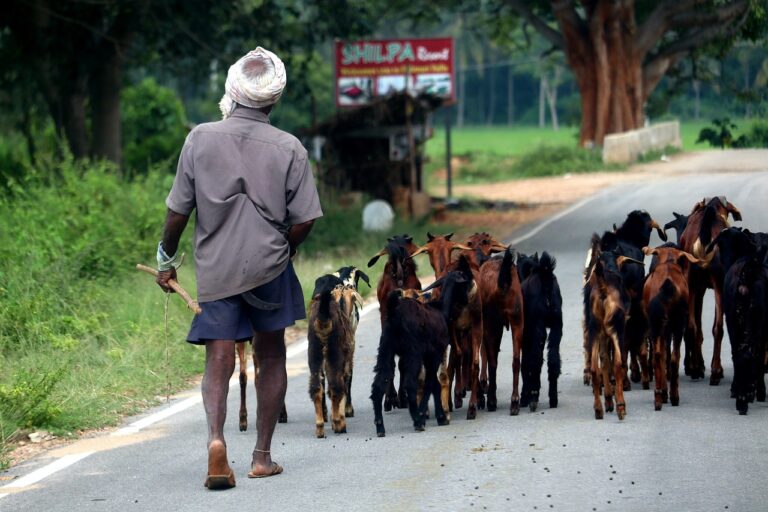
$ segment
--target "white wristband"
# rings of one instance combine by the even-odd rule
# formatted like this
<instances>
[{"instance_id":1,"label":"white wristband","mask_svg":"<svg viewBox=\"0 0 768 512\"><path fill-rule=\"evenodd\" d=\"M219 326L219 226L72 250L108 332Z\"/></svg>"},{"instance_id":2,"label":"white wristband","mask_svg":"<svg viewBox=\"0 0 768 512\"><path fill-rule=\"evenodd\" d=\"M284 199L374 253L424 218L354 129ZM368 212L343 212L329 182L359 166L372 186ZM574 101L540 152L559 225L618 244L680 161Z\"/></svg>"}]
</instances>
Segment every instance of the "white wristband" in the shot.
<instances>
[{"instance_id":1,"label":"white wristband","mask_svg":"<svg viewBox=\"0 0 768 512\"><path fill-rule=\"evenodd\" d=\"M162 272L167 271L173 268L179 268L183 262L184 254L178 251L176 253L173 257L169 257L165 252L162 246L162 241L158 243L157 256L158 271Z\"/></svg>"}]
</instances>

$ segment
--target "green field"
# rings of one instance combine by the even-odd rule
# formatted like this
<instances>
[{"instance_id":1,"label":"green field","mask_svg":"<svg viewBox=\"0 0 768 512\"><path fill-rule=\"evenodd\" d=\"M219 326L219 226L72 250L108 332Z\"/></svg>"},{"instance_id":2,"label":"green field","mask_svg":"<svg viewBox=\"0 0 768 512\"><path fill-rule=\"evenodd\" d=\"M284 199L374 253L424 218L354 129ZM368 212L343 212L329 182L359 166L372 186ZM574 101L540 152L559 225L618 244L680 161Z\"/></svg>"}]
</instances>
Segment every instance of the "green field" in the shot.
<instances>
[{"instance_id":1,"label":"green field","mask_svg":"<svg viewBox=\"0 0 768 512\"><path fill-rule=\"evenodd\" d=\"M468 126L460 129L452 128L452 151L454 155L461 155L474 151L481 151L499 155L510 156L522 154L543 145L576 145L578 141L578 127L563 127L558 131L554 131L550 128L543 128L528 126L494 126L490 127L478 126ZM687 151L711 149L705 144L695 144L699 131L704 127L710 125L709 121L686 121L681 124L681 137L683 141L683 149ZM445 159L445 130L439 127L427 144L426 153L433 161L439 158ZM735 121L742 132L750 125L749 121Z\"/></svg>"}]
</instances>

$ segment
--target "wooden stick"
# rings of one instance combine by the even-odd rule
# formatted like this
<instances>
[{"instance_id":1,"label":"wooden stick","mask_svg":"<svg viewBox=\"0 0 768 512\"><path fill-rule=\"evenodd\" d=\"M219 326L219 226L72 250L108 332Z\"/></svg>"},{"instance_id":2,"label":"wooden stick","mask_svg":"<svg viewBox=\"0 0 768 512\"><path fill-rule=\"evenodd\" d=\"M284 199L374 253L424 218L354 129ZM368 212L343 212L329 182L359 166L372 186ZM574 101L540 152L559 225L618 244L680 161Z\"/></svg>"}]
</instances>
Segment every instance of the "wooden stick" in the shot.
<instances>
[{"instance_id":1,"label":"wooden stick","mask_svg":"<svg viewBox=\"0 0 768 512\"><path fill-rule=\"evenodd\" d=\"M177 293L185 300L188 308L192 310L196 314L201 314L202 312L198 302L190 296L188 292L186 292L176 280L170 279L168 282L169 287L173 289ZM158 272L156 269L141 264L137 264L135 269L157 276Z\"/></svg>"}]
</instances>

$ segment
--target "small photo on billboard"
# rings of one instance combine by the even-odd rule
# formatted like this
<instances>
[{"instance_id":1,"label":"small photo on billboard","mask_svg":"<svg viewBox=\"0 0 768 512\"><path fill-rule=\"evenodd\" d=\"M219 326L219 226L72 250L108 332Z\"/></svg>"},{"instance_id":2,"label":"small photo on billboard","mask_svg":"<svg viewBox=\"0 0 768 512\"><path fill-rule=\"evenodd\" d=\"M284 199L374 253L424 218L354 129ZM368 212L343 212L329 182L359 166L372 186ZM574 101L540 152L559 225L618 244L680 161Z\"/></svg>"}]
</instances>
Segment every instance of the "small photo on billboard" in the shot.
<instances>
[{"instance_id":1,"label":"small photo on billboard","mask_svg":"<svg viewBox=\"0 0 768 512\"><path fill-rule=\"evenodd\" d=\"M377 78L377 95L387 95L392 93L405 91L406 87L406 75L384 75Z\"/></svg>"},{"instance_id":2,"label":"small photo on billboard","mask_svg":"<svg viewBox=\"0 0 768 512\"><path fill-rule=\"evenodd\" d=\"M373 96L373 80L368 77L347 77L338 79L338 97L339 105L346 106L350 106L361 105L369 103Z\"/></svg>"},{"instance_id":3,"label":"small photo on billboard","mask_svg":"<svg viewBox=\"0 0 768 512\"><path fill-rule=\"evenodd\" d=\"M430 94L442 97L450 97L452 93L451 75L446 73L447 74L423 74L415 77L415 88L417 92L422 93Z\"/></svg>"}]
</instances>

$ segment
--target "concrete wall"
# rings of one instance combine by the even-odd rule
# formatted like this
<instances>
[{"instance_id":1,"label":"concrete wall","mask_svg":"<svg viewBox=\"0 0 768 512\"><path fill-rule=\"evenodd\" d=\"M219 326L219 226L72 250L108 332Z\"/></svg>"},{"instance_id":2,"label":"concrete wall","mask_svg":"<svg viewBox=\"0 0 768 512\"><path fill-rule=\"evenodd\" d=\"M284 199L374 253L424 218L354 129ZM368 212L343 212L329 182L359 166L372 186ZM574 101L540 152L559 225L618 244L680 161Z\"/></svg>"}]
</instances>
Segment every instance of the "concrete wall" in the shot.
<instances>
[{"instance_id":1,"label":"concrete wall","mask_svg":"<svg viewBox=\"0 0 768 512\"><path fill-rule=\"evenodd\" d=\"M661 150L668 146L682 148L679 121L671 121L636 130L606 136L604 140L602 158L605 163L633 163L642 155L653 150Z\"/></svg>"}]
</instances>

